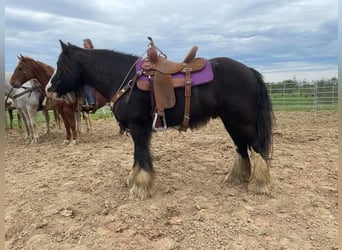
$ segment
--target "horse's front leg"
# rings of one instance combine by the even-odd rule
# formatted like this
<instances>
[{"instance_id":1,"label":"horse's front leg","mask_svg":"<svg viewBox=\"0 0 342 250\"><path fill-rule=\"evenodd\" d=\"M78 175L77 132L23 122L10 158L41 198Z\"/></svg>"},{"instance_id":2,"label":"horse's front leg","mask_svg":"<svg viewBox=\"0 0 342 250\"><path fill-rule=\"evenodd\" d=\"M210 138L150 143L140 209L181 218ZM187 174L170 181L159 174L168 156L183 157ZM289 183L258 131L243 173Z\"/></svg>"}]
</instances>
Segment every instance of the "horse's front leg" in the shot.
<instances>
[{"instance_id":1,"label":"horse's front leg","mask_svg":"<svg viewBox=\"0 0 342 250\"><path fill-rule=\"evenodd\" d=\"M30 131L29 125L30 126L27 115L26 114L22 109L18 109L18 112L22 118L23 119L26 131L26 134L24 138L26 142L26 143L30 143L31 142Z\"/></svg>"},{"instance_id":2,"label":"horse's front leg","mask_svg":"<svg viewBox=\"0 0 342 250\"><path fill-rule=\"evenodd\" d=\"M43 114L45 118L46 124L46 134L49 135L50 133L50 117L48 111L48 109L44 108L42 111Z\"/></svg>"},{"instance_id":3,"label":"horse's front leg","mask_svg":"<svg viewBox=\"0 0 342 250\"><path fill-rule=\"evenodd\" d=\"M64 111L63 107L60 107L58 110L58 112L61 116L65 127L66 137L64 141L63 142L64 145L69 145L69 144L71 140L71 134L69 122L67 115Z\"/></svg>"},{"instance_id":4,"label":"horse's front leg","mask_svg":"<svg viewBox=\"0 0 342 250\"><path fill-rule=\"evenodd\" d=\"M73 118L70 124L70 127L72 135L72 140L70 144L72 145L76 145L78 142L78 136L76 128L76 120L74 116L73 117Z\"/></svg>"},{"instance_id":5,"label":"horse's front leg","mask_svg":"<svg viewBox=\"0 0 342 250\"><path fill-rule=\"evenodd\" d=\"M39 137L37 129L36 121L37 117L37 112L38 108L36 107L29 107L28 109L27 107L28 122L31 133L31 144L35 144L39 143Z\"/></svg>"},{"instance_id":6,"label":"horse's front leg","mask_svg":"<svg viewBox=\"0 0 342 250\"><path fill-rule=\"evenodd\" d=\"M134 162L133 167L129 175L127 182L130 188L130 198L137 198L143 200L151 196L152 184L153 186L154 173L150 150L151 133L151 129L135 126L129 129L134 142Z\"/></svg>"},{"instance_id":7,"label":"horse's front leg","mask_svg":"<svg viewBox=\"0 0 342 250\"><path fill-rule=\"evenodd\" d=\"M76 129L76 117L73 105L68 105L70 106L65 107L64 112L67 117L69 126L69 128L71 131L71 140L69 145L75 145L77 144L78 136Z\"/></svg>"},{"instance_id":8,"label":"horse's front leg","mask_svg":"<svg viewBox=\"0 0 342 250\"><path fill-rule=\"evenodd\" d=\"M87 128L87 132L91 131L92 129L91 117L89 113L83 112L83 117L86 123Z\"/></svg>"}]
</instances>

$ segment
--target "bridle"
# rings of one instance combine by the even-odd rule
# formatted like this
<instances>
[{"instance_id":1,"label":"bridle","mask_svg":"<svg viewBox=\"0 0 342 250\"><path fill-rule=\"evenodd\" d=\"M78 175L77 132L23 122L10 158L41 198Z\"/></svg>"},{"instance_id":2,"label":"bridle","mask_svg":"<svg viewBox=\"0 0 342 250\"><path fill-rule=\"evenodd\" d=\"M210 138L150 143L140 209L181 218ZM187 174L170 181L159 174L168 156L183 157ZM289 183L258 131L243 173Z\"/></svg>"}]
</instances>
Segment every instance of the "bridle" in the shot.
<instances>
[{"instance_id":1,"label":"bridle","mask_svg":"<svg viewBox=\"0 0 342 250\"><path fill-rule=\"evenodd\" d=\"M42 92L42 87L39 85L35 85L37 86L27 87L23 86L20 88L24 88L22 89L26 90L16 95L12 96L11 97L12 90L13 92L14 87L11 88L7 96L6 95L5 103L6 103L9 97L15 100L16 99L21 96L25 95L26 93L30 93L29 96L30 98L30 96L33 91L37 91Z\"/></svg>"}]
</instances>

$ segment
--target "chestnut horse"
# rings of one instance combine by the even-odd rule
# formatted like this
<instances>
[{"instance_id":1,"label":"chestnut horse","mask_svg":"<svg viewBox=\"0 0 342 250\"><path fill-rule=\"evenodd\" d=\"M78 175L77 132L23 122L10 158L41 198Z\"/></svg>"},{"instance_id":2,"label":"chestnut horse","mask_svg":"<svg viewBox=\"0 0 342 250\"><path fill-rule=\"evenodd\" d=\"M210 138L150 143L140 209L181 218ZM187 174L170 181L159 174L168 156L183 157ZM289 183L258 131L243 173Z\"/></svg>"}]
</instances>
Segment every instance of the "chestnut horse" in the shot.
<instances>
[{"instance_id":1,"label":"chestnut horse","mask_svg":"<svg viewBox=\"0 0 342 250\"><path fill-rule=\"evenodd\" d=\"M226 177L226 182L234 184L246 183L249 190L258 193L270 193L269 156L272 144L272 135L273 115L271 101L265 84L261 75L258 71L228 57L218 57L207 60L213 72L213 79L205 84L192 86L189 94L183 87L174 88L174 92L176 101L174 106L165 110L166 124L170 127L176 127L181 126L185 115L185 94L191 97L190 103L189 128L193 129L205 124L212 118L220 118L237 148L237 157L232 169ZM127 182L130 188L130 195L135 198L144 199L151 196L152 187L154 176L153 160L150 151L150 145L153 128L153 102L150 91L143 91L135 83L137 74L145 72L131 70L140 59L136 56L115 51L99 49L85 50L71 44L66 44L60 41L62 50L57 62L56 72L50 80L48 91L51 96L64 94L68 92L82 89L86 80L108 99L112 98L113 112L121 125L128 129L134 143L134 156L133 167L129 175ZM176 64L164 63L165 67ZM127 93L125 97L119 98L122 93Z\"/></svg>"},{"instance_id":2,"label":"chestnut horse","mask_svg":"<svg viewBox=\"0 0 342 250\"><path fill-rule=\"evenodd\" d=\"M44 89L54 72L54 68L51 66L40 61L31 58L26 56L21 55L18 57L19 61L14 71L10 81L11 85L15 87L18 87L25 82L30 79L36 78L42 85ZM64 95L60 98L54 100L50 99L53 106L57 109L61 116L63 120L65 126L66 132L66 138L64 141L65 144L69 144L73 145L78 143L78 134L76 128L76 124L80 126L80 122L76 122L76 120L80 120L78 104L78 100L74 92L69 92ZM108 102L101 94L94 90L93 89L93 93L95 98L95 104L93 110L93 112L102 107ZM87 121L87 125L88 131L90 128L90 118L89 114L84 114Z\"/></svg>"}]
</instances>

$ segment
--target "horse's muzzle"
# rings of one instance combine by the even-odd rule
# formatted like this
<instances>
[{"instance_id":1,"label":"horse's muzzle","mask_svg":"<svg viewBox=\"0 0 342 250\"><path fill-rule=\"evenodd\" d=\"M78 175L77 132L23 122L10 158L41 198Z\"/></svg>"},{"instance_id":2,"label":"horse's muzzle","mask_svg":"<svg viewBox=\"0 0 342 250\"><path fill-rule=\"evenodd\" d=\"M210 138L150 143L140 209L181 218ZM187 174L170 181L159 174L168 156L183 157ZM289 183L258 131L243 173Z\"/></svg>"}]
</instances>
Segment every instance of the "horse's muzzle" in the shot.
<instances>
[{"instance_id":1,"label":"horse's muzzle","mask_svg":"<svg viewBox=\"0 0 342 250\"><path fill-rule=\"evenodd\" d=\"M18 81L16 82L10 82L11 86L15 88L20 88L22 84L22 83Z\"/></svg>"}]
</instances>

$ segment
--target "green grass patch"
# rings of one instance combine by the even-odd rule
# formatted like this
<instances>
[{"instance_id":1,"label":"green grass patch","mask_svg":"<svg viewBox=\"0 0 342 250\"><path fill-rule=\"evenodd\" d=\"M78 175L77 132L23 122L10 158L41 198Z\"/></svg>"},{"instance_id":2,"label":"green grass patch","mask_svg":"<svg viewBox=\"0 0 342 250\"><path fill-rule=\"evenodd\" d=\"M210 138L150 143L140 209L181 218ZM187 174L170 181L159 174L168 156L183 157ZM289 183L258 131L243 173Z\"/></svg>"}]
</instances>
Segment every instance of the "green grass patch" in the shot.
<instances>
[{"instance_id":1,"label":"green grass patch","mask_svg":"<svg viewBox=\"0 0 342 250\"><path fill-rule=\"evenodd\" d=\"M289 95L283 96L279 94L272 94L271 97L272 106L274 111L319 111L328 110L337 111L337 107L338 107L337 103L327 103L327 104L319 102L319 97L316 101L315 98L311 96L303 97L299 98L293 95ZM95 120L112 118L114 119L111 109L107 106L97 110L95 114L90 114L92 119ZM40 124L45 122L45 118L42 112L38 112L37 117L37 123ZM14 118L13 123L13 127L16 128L18 127L17 111L15 109L13 112ZM49 113L51 123L55 122L53 111L50 110ZM8 128L10 123L8 114L6 111L6 128Z\"/></svg>"},{"instance_id":2,"label":"green grass patch","mask_svg":"<svg viewBox=\"0 0 342 250\"><path fill-rule=\"evenodd\" d=\"M94 120L103 119L113 118L113 116L112 112L109 107L104 107L102 108L97 110L95 114L90 114L92 119ZM40 124L45 123L46 121L44 116L42 112L40 110L37 114L37 123ZM17 114L17 110L13 110L13 126L14 128L18 128L18 121ZM54 114L52 110L49 110L50 122L54 124L55 120ZM9 128L10 122L10 120L8 112L6 112L6 128ZM24 126L24 124L21 125Z\"/></svg>"}]
</instances>

